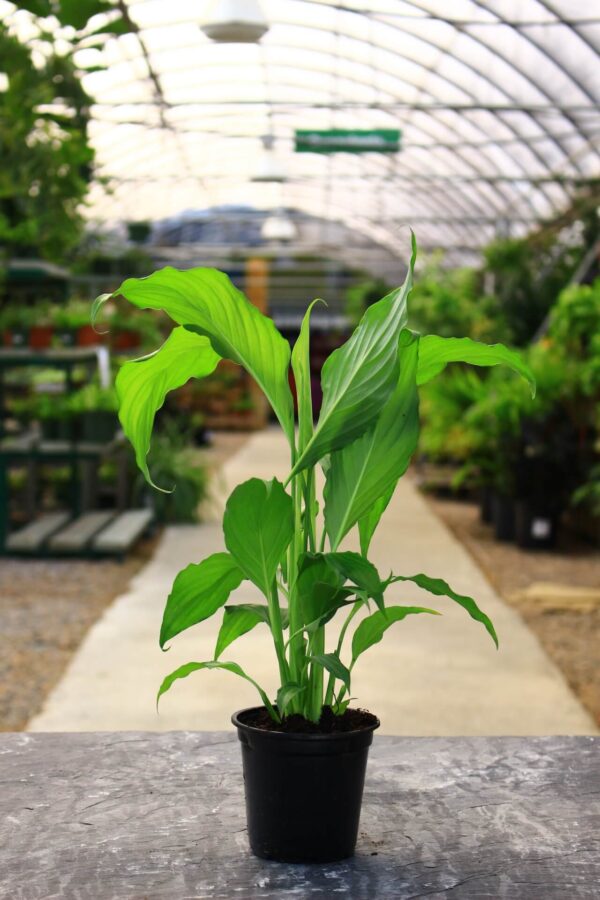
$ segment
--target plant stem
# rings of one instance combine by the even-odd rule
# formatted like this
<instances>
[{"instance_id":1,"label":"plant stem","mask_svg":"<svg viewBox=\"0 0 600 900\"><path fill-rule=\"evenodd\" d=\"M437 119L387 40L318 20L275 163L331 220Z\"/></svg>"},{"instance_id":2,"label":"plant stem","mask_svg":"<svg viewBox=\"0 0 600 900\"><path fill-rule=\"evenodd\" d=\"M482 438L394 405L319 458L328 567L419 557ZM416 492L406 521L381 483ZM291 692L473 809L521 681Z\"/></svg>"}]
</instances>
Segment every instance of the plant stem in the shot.
<instances>
[{"instance_id":1,"label":"plant stem","mask_svg":"<svg viewBox=\"0 0 600 900\"><path fill-rule=\"evenodd\" d=\"M339 657L347 629L352 619L363 605L363 601L359 600L354 604L341 629L336 650ZM331 706L333 700L335 679L333 675L330 674L324 701L324 705Z\"/></svg>"},{"instance_id":2,"label":"plant stem","mask_svg":"<svg viewBox=\"0 0 600 900\"><path fill-rule=\"evenodd\" d=\"M268 599L269 615L274 644L278 661L280 676L282 685L287 683L290 679L290 674L285 652L281 615L276 580L274 579Z\"/></svg>"},{"instance_id":3,"label":"plant stem","mask_svg":"<svg viewBox=\"0 0 600 900\"><path fill-rule=\"evenodd\" d=\"M318 722L320 717L323 704L323 691L324 675L323 668L311 663L309 692L310 704L307 717L312 721ZM315 631L310 640L310 655L320 655L324 653L325 647L325 628L321 627Z\"/></svg>"}]
</instances>

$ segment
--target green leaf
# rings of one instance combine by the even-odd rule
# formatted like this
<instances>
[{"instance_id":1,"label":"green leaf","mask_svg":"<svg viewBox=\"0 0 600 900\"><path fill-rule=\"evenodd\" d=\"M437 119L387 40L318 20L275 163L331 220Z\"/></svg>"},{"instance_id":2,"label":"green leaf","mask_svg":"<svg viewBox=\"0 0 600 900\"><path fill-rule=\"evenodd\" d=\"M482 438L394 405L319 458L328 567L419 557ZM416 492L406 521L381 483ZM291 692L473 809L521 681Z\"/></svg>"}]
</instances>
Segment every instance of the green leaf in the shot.
<instances>
[{"instance_id":1,"label":"green leaf","mask_svg":"<svg viewBox=\"0 0 600 900\"><path fill-rule=\"evenodd\" d=\"M279 563L293 536L293 513L291 497L286 493L281 483L275 479L268 481L253 478L238 486L232 493L227 501L223 522L226 546L244 573L265 595L269 596Z\"/></svg>"},{"instance_id":2,"label":"green leaf","mask_svg":"<svg viewBox=\"0 0 600 900\"><path fill-rule=\"evenodd\" d=\"M305 448L313 433L313 416L310 365L310 315L315 304L323 301L316 299L310 305L304 315L299 335L292 350L291 361L296 387L298 411L298 448L300 452Z\"/></svg>"},{"instance_id":3,"label":"green leaf","mask_svg":"<svg viewBox=\"0 0 600 900\"><path fill-rule=\"evenodd\" d=\"M196 268L181 271L167 266L145 278L129 278L110 297L122 296L139 308L163 309L175 322L209 338L216 353L243 366L266 394L291 444L294 436L293 402L288 380L290 344L280 335L271 319L263 315L231 282L225 274L211 268ZM94 305L93 316L97 314L103 299L99 298Z\"/></svg>"},{"instance_id":4,"label":"green leaf","mask_svg":"<svg viewBox=\"0 0 600 900\"><path fill-rule=\"evenodd\" d=\"M43 17L47 17L53 14L53 8L50 0L19 0L18 4L18 8L29 11L37 16Z\"/></svg>"},{"instance_id":5,"label":"green leaf","mask_svg":"<svg viewBox=\"0 0 600 900\"><path fill-rule=\"evenodd\" d=\"M350 692L350 683L351 677L350 672L346 666L341 662L339 655L335 652L330 653L308 656L309 660L327 671L337 679L342 681L349 694Z\"/></svg>"},{"instance_id":6,"label":"green leaf","mask_svg":"<svg viewBox=\"0 0 600 900\"><path fill-rule=\"evenodd\" d=\"M198 564L190 564L177 575L166 603L161 627L159 643L163 649L166 642L188 628L210 617L225 604L233 590L237 588L245 576L230 554L223 552L213 554Z\"/></svg>"},{"instance_id":7,"label":"green leaf","mask_svg":"<svg viewBox=\"0 0 600 900\"><path fill-rule=\"evenodd\" d=\"M279 717L274 709L267 696L265 691L249 676L244 671L238 664L231 662L222 662L214 660L203 662L191 662L183 665L167 676L163 681L158 692L157 699L157 706L161 696L169 690L175 681L186 677L196 671L204 669L222 669L228 671L241 677L252 684L258 691L262 701L271 716L275 721L279 721Z\"/></svg>"},{"instance_id":8,"label":"green leaf","mask_svg":"<svg viewBox=\"0 0 600 900\"><path fill-rule=\"evenodd\" d=\"M306 690L306 686L303 686L296 683L287 683L278 689L276 697L277 709L281 716L285 716L288 708L293 699L298 696Z\"/></svg>"},{"instance_id":9,"label":"green leaf","mask_svg":"<svg viewBox=\"0 0 600 900\"><path fill-rule=\"evenodd\" d=\"M312 437L292 470L292 475L306 467L314 464L329 452L351 443L372 425L397 384L398 376L398 339L407 319L407 298L411 289L417 242L412 234L412 254L404 285L368 308L357 328L346 343L331 354L323 366L322 375L323 399L319 420Z\"/></svg>"},{"instance_id":10,"label":"green leaf","mask_svg":"<svg viewBox=\"0 0 600 900\"><path fill-rule=\"evenodd\" d=\"M147 480L152 484L146 459L150 445L151 435L155 414L162 406L168 392L183 385L192 377L200 378L212 373L220 358L214 351L208 339L189 332L181 326L174 329L168 339L158 351L143 358L127 362L120 368L116 380L116 388L119 401L119 417L125 433L135 450L137 464Z\"/></svg>"},{"instance_id":11,"label":"green leaf","mask_svg":"<svg viewBox=\"0 0 600 900\"><path fill-rule=\"evenodd\" d=\"M115 10L115 6L107 0L60 0L60 4L56 4L56 14L62 25L71 26L77 30L83 29L91 18L96 15L104 13L113 13Z\"/></svg>"},{"instance_id":12,"label":"green leaf","mask_svg":"<svg viewBox=\"0 0 600 900\"><path fill-rule=\"evenodd\" d=\"M351 551L324 553L323 558L336 570L340 573L344 581L349 580L368 597L373 599L379 607L383 609L383 594L386 585L382 581L376 568L371 562L359 554Z\"/></svg>"},{"instance_id":13,"label":"green leaf","mask_svg":"<svg viewBox=\"0 0 600 900\"><path fill-rule=\"evenodd\" d=\"M414 607L393 606L386 607L385 611L378 611L368 616L360 622L354 633L352 643L352 667L359 656L372 646L381 640L386 630L393 624L412 614L428 613L434 615L441 615L436 611L428 608Z\"/></svg>"},{"instance_id":14,"label":"green leaf","mask_svg":"<svg viewBox=\"0 0 600 900\"><path fill-rule=\"evenodd\" d=\"M483 624L498 648L498 639L493 624L487 615L480 610L474 599L468 596L458 594L442 579L429 577L423 574L412 576L393 576L387 583L411 581L436 596L446 596L453 600L466 610L473 619Z\"/></svg>"},{"instance_id":15,"label":"green leaf","mask_svg":"<svg viewBox=\"0 0 600 900\"><path fill-rule=\"evenodd\" d=\"M249 632L257 625L263 622L270 626L268 607L264 605L254 604L240 604L225 607L223 619L217 640L214 656L216 660L227 647L239 637Z\"/></svg>"},{"instance_id":16,"label":"green leaf","mask_svg":"<svg viewBox=\"0 0 600 900\"><path fill-rule=\"evenodd\" d=\"M348 592L342 590L344 579L339 570L329 563L322 554L305 553L300 556L298 567L298 576L296 582L297 602L299 603L303 624L318 627L325 624L346 601L348 597Z\"/></svg>"},{"instance_id":17,"label":"green leaf","mask_svg":"<svg viewBox=\"0 0 600 900\"><path fill-rule=\"evenodd\" d=\"M365 556L367 555L373 535L380 521L382 516L390 502L397 485L397 481L394 481L391 485L373 504L366 514L358 520L358 524L361 553Z\"/></svg>"},{"instance_id":18,"label":"green leaf","mask_svg":"<svg viewBox=\"0 0 600 900\"><path fill-rule=\"evenodd\" d=\"M400 370L394 391L383 408L376 423L365 434L348 446L331 454L324 492L325 506L324 512L325 526L332 549L336 550L344 536L364 516L371 520L363 530L366 534L370 530L369 540L387 503L399 479L406 470L417 445L419 429L416 377L419 338L405 330L401 337L399 349ZM384 498L385 505L377 505L380 498Z\"/></svg>"},{"instance_id":19,"label":"green leaf","mask_svg":"<svg viewBox=\"0 0 600 900\"><path fill-rule=\"evenodd\" d=\"M502 344L487 345L468 338L446 338L433 335L422 337L419 352L419 363L417 375L417 384L422 385L437 375L451 362L461 362L486 367L505 364L522 376L530 383L532 396L535 396L535 379L530 369L517 352L509 349Z\"/></svg>"}]
</instances>

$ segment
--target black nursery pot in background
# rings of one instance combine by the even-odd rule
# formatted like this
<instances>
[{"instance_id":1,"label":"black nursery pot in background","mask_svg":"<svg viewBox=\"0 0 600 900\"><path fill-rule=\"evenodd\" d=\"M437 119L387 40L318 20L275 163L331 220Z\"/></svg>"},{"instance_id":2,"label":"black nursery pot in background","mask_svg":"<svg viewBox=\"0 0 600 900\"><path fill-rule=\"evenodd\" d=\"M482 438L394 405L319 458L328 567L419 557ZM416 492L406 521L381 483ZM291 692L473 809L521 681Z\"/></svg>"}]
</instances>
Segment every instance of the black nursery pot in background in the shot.
<instances>
[{"instance_id":1,"label":"black nursery pot in background","mask_svg":"<svg viewBox=\"0 0 600 900\"><path fill-rule=\"evenodd\" d=\"M519 546L526 549L550 549L555 546L557 533L558 519L557 513L543 505L527 501L518 501L516 505L515 525L516 541Z\"/></svg>"},{"instance_id":2,"label":"black nursery pot in background","mask_svg":"<svg viewBox=\"0 0 600 900\"><path fill-rule=\"evenodd\" d=\"M483 485L480 490L479 500L480 516L481 522L488 524L492 523L493 509L493 489L491 485Z\"/></svg>"},{"instance_id":3,"label":"black nursery pot in background","mask_svg":"<svg viewBox=\"0 0 600 900\"><path fill-rule=\"evenodd\" d=\"M494 528L495 537L501 541L513 541L515 537L515 503L513 498L499 493L494 493L492 504L492 520Z\"/></svg>"},{"instance_id":4,"label":"black nursery pot in background","mask_svg":"<svg viewBox=\"0 0 600 900\"><path fill-rule=\"evenodd\" d=\"M246 724L260 708L249 708L234 714L232 719L241 740L249 841L252 852L258 857L283 862L333 862L353 855L357 838L367 758L374 731L381 723L373 716L373 722L363 729L342 733L321 734L289 733L265 730Z\"/></svg>"}]
</instances>

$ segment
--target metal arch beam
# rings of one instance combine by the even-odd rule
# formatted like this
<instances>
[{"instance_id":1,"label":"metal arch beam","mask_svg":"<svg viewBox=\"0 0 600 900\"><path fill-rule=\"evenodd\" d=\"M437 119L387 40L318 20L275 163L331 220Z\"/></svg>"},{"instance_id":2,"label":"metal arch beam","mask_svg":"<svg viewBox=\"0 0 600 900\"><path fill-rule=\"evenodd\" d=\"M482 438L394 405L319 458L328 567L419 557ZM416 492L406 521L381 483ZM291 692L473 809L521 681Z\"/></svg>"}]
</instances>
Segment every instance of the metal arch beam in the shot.
<instances>
[{"instance_id":1,"label":"metal arch beam","mask_svg":"<svg viewBox=\"0 0 600 900\"><path fill-rule=\"evenodd\" d=\"M569 71L561 67L543 45L533 39L530 35L515 28L501 19L502 24L506 25L514 31L519 34L520 38L528 43L544 56L551 64L560 69L573 84L594 104L596 99L579 80ZM494 48L482 41L481 43L509 64L521 75L532 81L537 89L550 101L554 103L554 98L537 80L533 81L530 75L526 73ZM553 143L558 146L565 157L565 161L574 165L577 170L581 172L581 168L572 158L561 141L553 139ZM565 117L576 128L577 124L569 113L564 113ZM479 8L486 8L479 0L470 0ZM473 35L460 28L461 32L466 34L473 39ZM555 14L546 4L542 3L544 7ZM536 0L539 4L542 0ZM589 144L589 140L585 140Z\"/></svg>"},{"instance_id":2,"label":"metal arch beam","mask_svg":"<svg viewBox=\"0 0 600 900\"><path fill-rule=\"evenodd\" d=\"M493 183L494 179L483 176L429 176L409 173L405 175L396 175L391 179L395 187L399 187L403 184L416 185L420 182L424 184L433 183L437 185L436 203L432 203L428 194L420 193L419 198L419 203L429 210L434 211L442 205L439 201L440 193L444 199L443 208L450 214L457 206L457 199L452 192L447 192L441 185L447 183L459 185L463 181L472 184L478 181L488 181ZM354 175L336 175L333 180L334 185L355 180L371 181L375 180L383 181L385 176L375 175L366 175L358 173ZM116 175L107 175L113 182L122 183L134 183L138 184L147 180L144 176L125 177ZM232 183L236 181L234 176L226 176L206 175L206 180L213 184L225 181ZM291 176L287 185L307 184L311 182L311 178L303 176L295 177ZM160 176L152 181L182 183L187 179L174 176ZM460 216L472 216L472 211L468 211ZM196 181L195 176L187 176L188 180ZM314 178L314 183L320 182L320 178ZM500 209L499 214L504 214ZM537 217L532 216L532 221Z\"/></svg>"},{"instance_id":3,"label":"metal arch beam","mask_svg":"<svg viewBox=\"0 0 600 900\"><path fill-rule=\"evenodd\" d=\"M469 165L472 169L472 163L467 163L467 165ZM464 93L464 88L461 87L461 89ZM539 124L536 120L536 125L540 125ZM517 139L520 140L520 136L519 135ZM439 50L440 49L438 45L434 45L437 46ZM417 39L422 40L422 38L419 38ZM478 127L476 126L475 126L473 127ZM515 134L517 134L516 131Z\"/></svg>"},{"instance_id":4,"label":"metal arch beam","mask_svg":"<svg viewBox=\"0 0 600 900\"><path fill-rule=\"evenodd\" d=\"M480 80L485 82L508 97L510 96L506 91L492 81L493 80L473 66L461 60L461 64L475 74ZM416 40L424 43L439 51L444 52L444 48L434 41L425 38L421 35L412 35ZM463 93L475 99L474 95L463 87L445 76L443 78L446 83L451 84ZM532 151L533 155L537 158L541 165L547 168L546 160L537 151ZM513 126L503 120L504 126L517 136L518 133ZM485 48L486 52L494 54L486 45L469 35L466 35ZM520 162L511 155L513 154L507 154L512 161L517 167L522 168ZM406 0L410 5L419 10L423 9L413 0ZM401 30L396 26L387 22L382 22L378 19L379 22L395 30ZM410 60L420 66L427 72L431 72L432 70L424 66L417 60ZM542 127L532 115L530 117L537 127ZM516 67L506 60L504 61L516 71L519 71ZM564 154L564 149L557 144L558 149ZM551 198L547 197L548 202L553 206ZM309 24L303 27L316 27ZM483 132L478 126L474 126L479 130ZM345 35L349 37L353 36Z\"/></svg>"},{"instance_id":5,"label":"metal arch beam","mask_svg":"<svg viewBox=\"0 0 600 900\"><path fill-rule=\"evenodd\" d=\"M477 189L476 189L470 199L471 206L475 206L474 202L474 197L477 195L481 195L483 202L483 208L489 208L490 203L499 202L496 200L492 200L488 194ZM475 184L486 180L483 174L479 177L473 177L472 182ZM435 144L428 148L422 148L427 149L435 158L437 147ZM481 171L470 162L467 159L466 163L467 167L476 172ZM216 131L211 131L211 133L218 137L228 138L228 136ZM505 214L505 206L498 206L498 214ZM463 179L465 176L456 173L454 177L457 181ZM118 151L120 157L123 158L123 146L120 144ZM523 199L529 202L529 198L518 195L518 200L523 201ZM370 166L377 166L379 161L371 161ZM252 135L245 136L248 140L252 140L255 137ZM424 129L419 126L414 127L420 131L424 131ZM201 134L205 133L199 128L196 133ZM524 175L522 180L529 180L528 176ZM111 163L107 160L105 164L108 165ZM391 175L392 181L396 176ZM418 173L415 173L416 177L419 177ZM493 179L490 179L490 183L493 183ZM511 197L511 203L515 198ZM140 122L140 127L145 127L141 124ZM105 122L105 124L110 124L112 123ZM451 202L455 203L455 199ZM200 180L200 175L197 176Z\"/></svg>"},{"instance_id":6,"label":"metal arch beam","mask_svg":"<svg viewBox=\"0 0 600 900\"><path fill-rule=\"evenodd\" d=\"M460 27L453 25L456 29L481 46L488 52L502 58L507 65L524 77L528 77L504 56L494 49L492 50L489 46ZM461 60L461 64L464 65L476 74L481 80L486 82L496 89L501 91L506 97L510 96L505 90L498 85L494 84L491 79L486 76L479 70ZM416 39L428 44L443 52L443 48L435 42L430 41L424 38L420 35L414 35ZM558 142L547 132L549 138L555 145L563 155L568 156L563 146ZM547 168L546 160L540 154L535 151L531 151L541 164ZM422 7L413 0L407 0L410 5L422 12ZM516 135L517 133L513 127L503 119L503 124ZM543 128L538 121L531 115L527 113L537 127ZM551 206L556 207L550 198L546 197ZM396 27L388 23L384 23L391 27ZM518 166L518 161L511 157ZM445 79L448 83L452 83L449 79ZM431 70L424 67L427 72ZM552 100L547 94L547 99ZM498 15L492 11L492 15Z\"/></svg>"},{"instance_id":7,"label":"metal arch beam","mask_svg":"<svg viewBox=\"0 0 600 900\"><path fill-rule=\"evenodd\" d=\"M436 148L453 149L466 147L473 148L487 146L501 146L517 143L538 143L548 141L547 134L538 134L520 138L515 137L494 139L488 138L481 141L474 141L464 140L445 142L436 139L435 144ZM242 139L248 139L264 136L238 132L223 132L208 128L178 127L179 133L210 135L223 138ZM141 121L125 120L117 121L95 117L94 122L115 127L143 127L146 131L161 130L162 126L158 124L147 124ZM429 150L434 146L430 143L420 143L416 141L403 141L403 148ZM577 129L552 136L563 139L568 139L582 133ZM286 134L279 133L275 131L273 135L278 141L289 136ZM592 131L593 136L600 136L600 127ZM417 125L414 130L423 131L422 127ZM311 0L304 0L304 2L311 2Z\"/></svg>"},{"instance_id":8,"label":"metal arch beam","mask_svg":"<svg viewBox=\"0 0 600 900\"><path fill-rule=\"evenodd\" d=\"M396 19L406 21L437 21L452 25L458 24L494 27L496 22L488 20L474 20L470 18L461 19L451 18L430 12L421 8L422 15L418 16L381 9L349 7L341 3L336 3L335 8L341 11L359 14L368 17L372 17L384 15ZM550 27L563 24L573 26L589 24L595 24L599 21L597 17L585 17L574 19L565 19L561 18L556 22L545 20L506 20L506 24L510 24L517 28L522 27L545 26ZM302 0L302 2L322 8L330 8L332 4L323 3L318 0ZM494 11L489 12L497 15Z\"/></svg>"},{"instance_id":9,"label":"metal arch beam","mask_svg":"<svg viewBox=\"0 0 600 900\"><path fill-rule=\"evenodd\" d=\"M416 131L430 136L434 142L433 144L424 147L423 149L428 149L432 154L439 146L436 136L429 131L422 125L414 124L413 127ZM462 154L457 152L456 155L463 160L468 167L475 171L480 171L472 162L471 160L466 159ZM210 132L221 137L221 133L215 130ZM444 128L449 130L449 126L444 123L440 123ZM111 125L110 120L98 120ZM197 133L208 133L201 129L197 129ZM99 105L104 105L117 106L120 104L96 104ZM130 124L138 124L142 127L145 127L142 122ZM482 131L475 124L474 126L477 130ZM349 77L344 80L353 81ZM363 82L356 81L357 84L363 84ZM522 140L515 137L515 141ZM247 135L248 139L252 137L251 135ZM177 103L174 108L172 105L171 109L176 108ZM268 101L264 104L268 106ZM227 135L222 135L223 137L227 137ZM297 70L296 66L293 70ZM307 108L311 105L307 104ZM489 200L486 197L486 202ZM313 68L311 71L315 71ZM288 84L286 81L284 84Z\"/></svg>"},{"instance_id":10,"label":"metal arch beam","mask_svg":"<svg viewBox=\"0 0 600 900\"><path fill-rule=\"evenodd\" d=\"M290 185L290 197L294 197L293 201L300 209L310 195L310 209L316 211L320 218L343 224L347 227L348 221L362 221L388 234L389 241L395 241L395 229L401 225L408 225L414 220L412 216L388 218L382 221L378 217L368 215L363 213L357 214L355 207L345 203L337 196L333 199L332 208L339 212L339 216L323 216L318 210L320 202L320 194L313 199L312 195L317 189L316 183L307 187L306 183L295 183ZM463 220L456 220L450 216L440 218L433 215L421 218L423 224L438 226L443 235L452 237L457 226L471 234L475 246L480 246L481 242L479 237L480 232L474 227L481 224L491 224L496 221L498 217L489 217L485 220L480 217L473 217ZM170 178L166 177L161 180L168 183L177 182L183 185L189 179L178 177ZM244 218L244 213L235 213L233 217L238 218ZM215 214L215 218L224 219L228 216L221 214ZM136 183L144 179L132 178L127 181ZM254 219L254 215L248 214L247 218Z\"/></svg>"},{"instance_id":11,"label":"metal arch beam","mask_svg":"<svg viewBox=\"0 0 600 900\"><path fill-rule=\"evenodd\" d=\"M463 62L462 64L479 78L488 83L493 87L497 87L493 82L473 66ZM456 82L444 76L443 80L447 83L452 85L462 93L475 99L475 95ZM440 45L419 35L412 35L415 39L439 51L444 49ZM512 154L507 152L506 154L516 167L524 170L522 164ZM547 167L546 161L539 153L532 151L533 154L538 160L543 167ZM303 27L319 31L325 31L322 27L313 25L310 23L302 25ZM503 121L503 125L517 137L519 133L507 122ZM342 33L346 38L359 41L355 37L342 29L338 29L339 33ZM422 65L418 59L410 59L414 65L419 66L426 71L431 71ZM484 135L485 131L475 123L471 122L471 126ZM544 192L543 192L549 205L555 207L553 200ZM381 22L386 26L399 30L394 26L385 22ZM465 106L465 110L473 109L474 105ZM472 167L472 163L468 160L464 160L466 164ZM537 127L541 127L537 121L531 117ZM420 9L415 3L411 3L415 8ZM506 91L499 90L508 97ZM567 200L571 198L565 192ZM509 203L509 197L503 198ZM432 96L430 92L426 91L427 95ZM450 108L450 107L444 105L443 109ZM494 165L493 160L489 161ZM331 104L327 104L328 109ZM385 49L384 52L390 52ZM414 87L412 83L409 86ZM491 52L487 48L487 52ZM330 8L335 9L335 7Z\"/></svg>"},{"instance_id":12,"label":"metal arch beam","mask_svg":"<svg viewBox=\"0 0 600 900\"><path fill-rule=\"evenodd\" d=\"M521 76L529 80L529 78L510 60L494 48L493 49L486 43L469 32L463 27L454 25L455 29L483 48L493 56L499 57L511 68ZM491 85L494 89L499 90L507 97L510 97L507 91L494 82L480 71L461 60L461 65L466 65L477 74L480 79ZM563 155L569 157L563 145L549 136L549 138ZM536 151L531 151L533 154L543 166L547 167L546 160ZM530 112L523 110L528 117L534 122L537 127L544 128L539 122ZM554 100L543 90L536 85L538 89L554 106ZM417 9L421 9L420 5L414 0L406 0L410 5ZM503 124L515 133L513 126L508 123L505 119L502 119ZM473 0L480 8L484 8L477 0ZM493 10L492 14L497 15Z\"/></svg>"}]
</instances>

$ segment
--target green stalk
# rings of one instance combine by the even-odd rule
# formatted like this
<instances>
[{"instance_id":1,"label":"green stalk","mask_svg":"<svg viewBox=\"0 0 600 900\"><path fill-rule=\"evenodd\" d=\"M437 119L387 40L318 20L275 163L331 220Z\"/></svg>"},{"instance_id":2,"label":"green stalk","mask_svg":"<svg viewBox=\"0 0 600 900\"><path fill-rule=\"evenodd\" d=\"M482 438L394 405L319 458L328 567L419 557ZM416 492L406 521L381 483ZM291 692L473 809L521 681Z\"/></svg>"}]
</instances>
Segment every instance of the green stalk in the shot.
<instances>
[{"instance_id":1,"label":"green stalk","mask_svg":"<svg viewBox=\"0 0 600 900\"><path fill-rule=\"evenodd\" d=\"M270 624L278 662L281 684L286 684L290 679L290 673L285 653L283 631L276 580L274 579L269 595L267 599L268 603Z\"/></svg>"},{"instance_id":2,"label":"green stalk","mask_svg":"<svg viewBox=\"0 0 600 900\"><path fill-rule=\"evenodd\" d=\"M336 651L339 657L342 647L348 627L353 618L362 606L364 601L357 601L353 606L340 631L338 643ZM331 706L333 701L335 679L332 673L330 674L327 687L324 703L325 706Z\"/></svg>"},{"instance_id":3,"label":"green stalk","mask_svg":"<svg viewBox=\"0 0 600 900\"><path fill-rule=\"evenodd\" d=\"M323 667L311 664L310 674L309 697L310 705L307 718L317 723L320 717L323 704L323 694L324 676ZM315 631L310 642L310 655L322 655L325 651L325 627L323 626Z\"/></svg>"}]
</instances>

